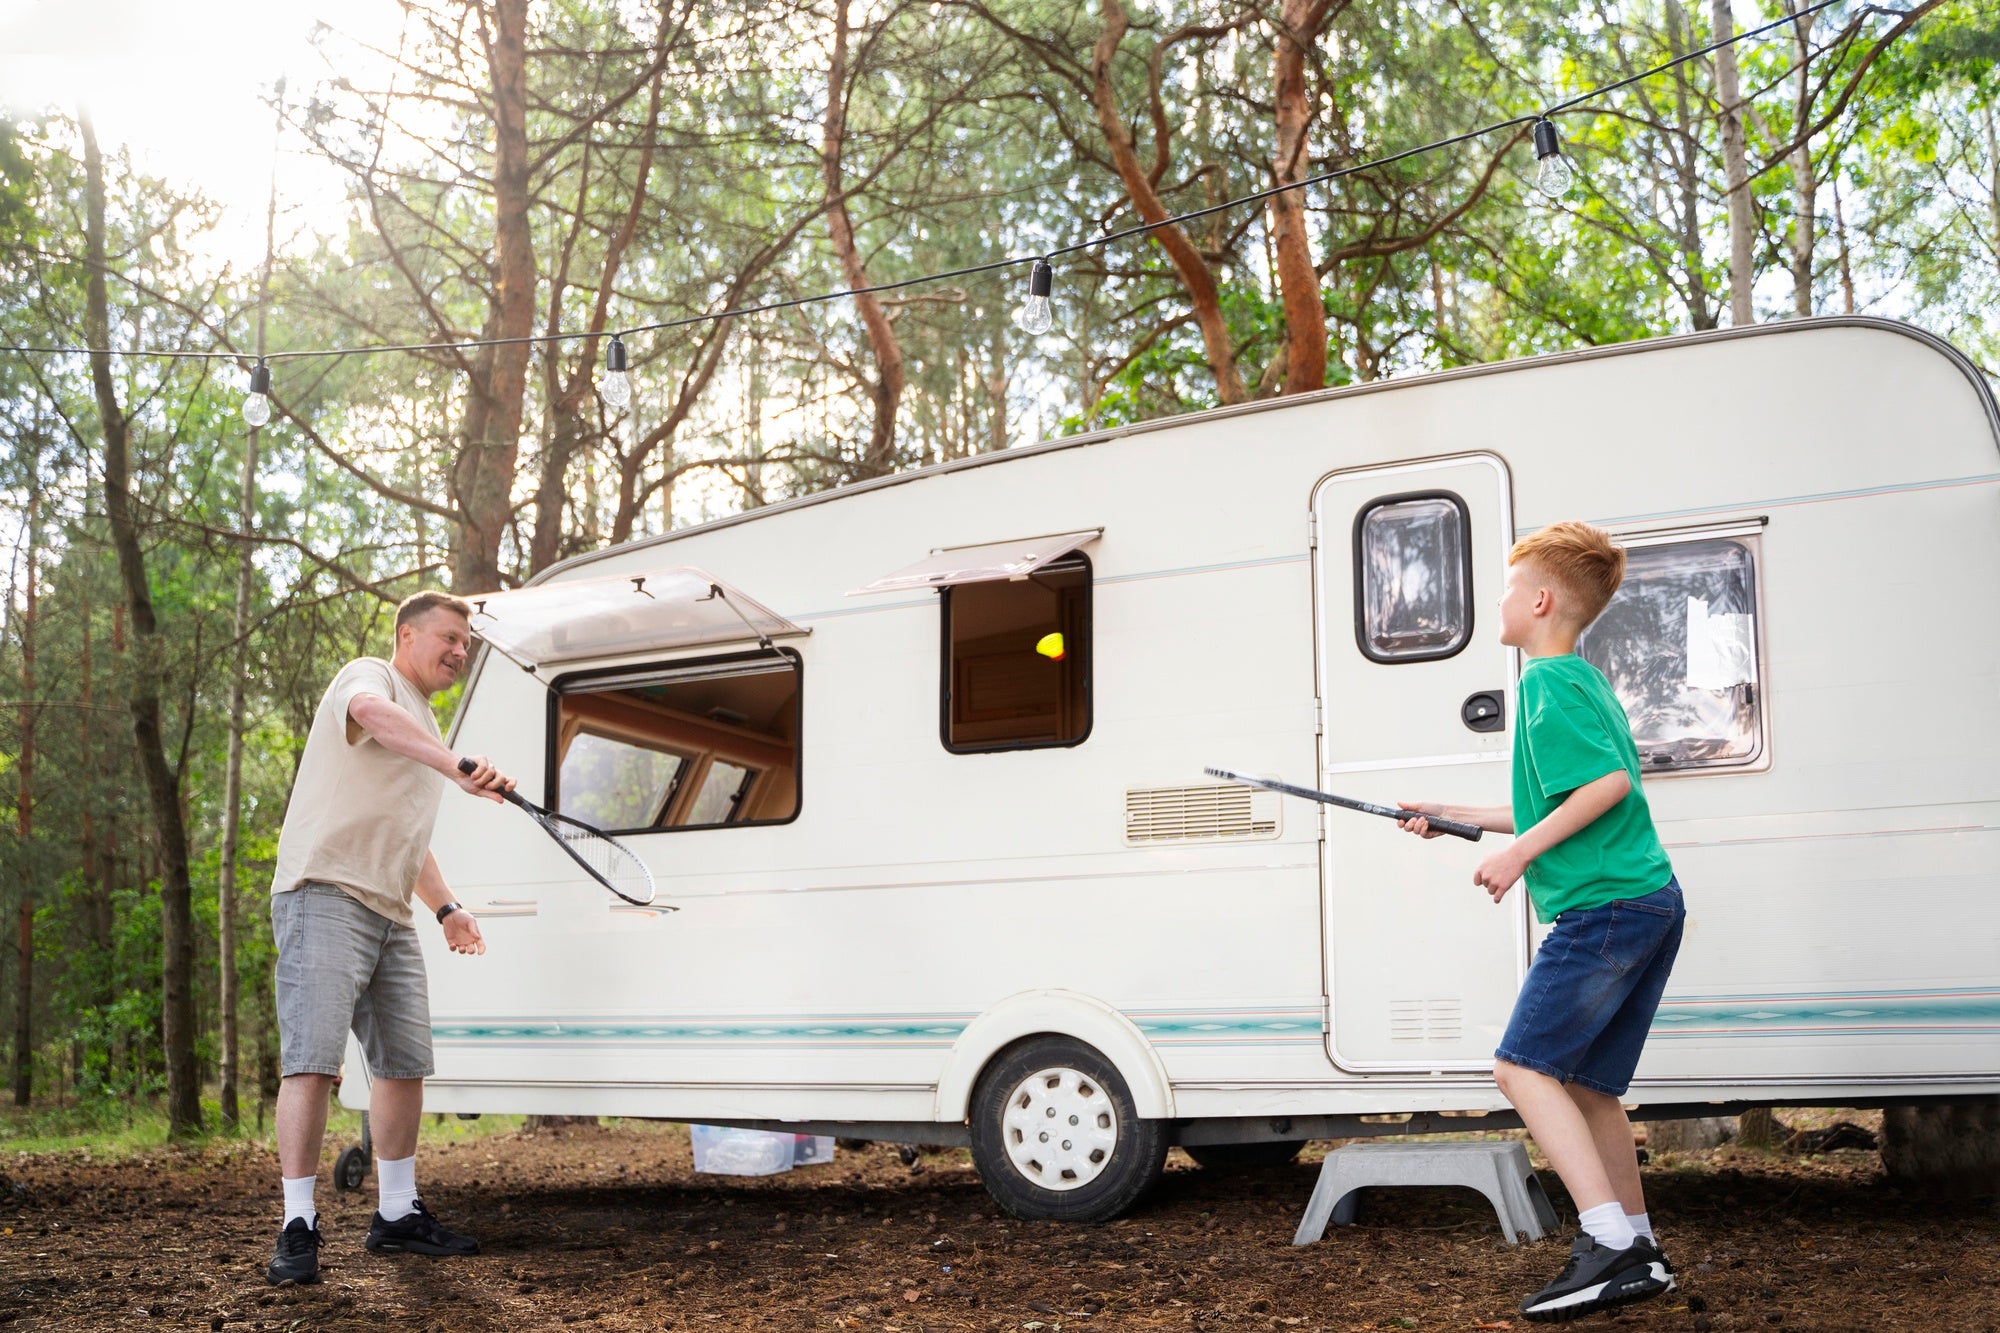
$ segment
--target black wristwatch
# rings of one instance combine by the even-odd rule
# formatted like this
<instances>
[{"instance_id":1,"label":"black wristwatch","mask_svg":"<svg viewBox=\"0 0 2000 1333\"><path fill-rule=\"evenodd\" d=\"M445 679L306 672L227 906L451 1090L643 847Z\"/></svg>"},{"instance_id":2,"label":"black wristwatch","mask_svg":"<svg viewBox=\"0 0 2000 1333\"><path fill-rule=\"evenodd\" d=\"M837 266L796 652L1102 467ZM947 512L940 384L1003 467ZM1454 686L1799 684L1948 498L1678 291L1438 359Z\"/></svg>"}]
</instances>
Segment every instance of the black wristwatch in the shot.
<instances>
[{"instance_id":1,"label":"black wristwatch","mask_svg":"<svg viewBox=\"0 0 2000 1333\"><path fill-rule=\"evenodd\" d=\"M462 910L461 905L455 902L449 902L437 909L436 916L437 921L441 923L452 913Z\"/></svg>"}]
</instances>

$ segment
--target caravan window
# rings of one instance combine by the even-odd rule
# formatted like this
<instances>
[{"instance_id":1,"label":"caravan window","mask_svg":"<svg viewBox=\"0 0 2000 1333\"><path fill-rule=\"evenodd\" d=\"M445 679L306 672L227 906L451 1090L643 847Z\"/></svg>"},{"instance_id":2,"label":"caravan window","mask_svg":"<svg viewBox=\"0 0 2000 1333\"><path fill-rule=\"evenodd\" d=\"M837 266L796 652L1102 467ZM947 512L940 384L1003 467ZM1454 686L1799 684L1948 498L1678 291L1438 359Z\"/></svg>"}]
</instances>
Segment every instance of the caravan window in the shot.
<instances>
[{"instance_id":1,"label":"caravan window","mask_svg":"<svg viewBox=\"0 0 2000 1333\"><path fill-rule=\"evenodd\" d=\"M1090 561L1074 552L1021 578L958 584L942 589L943 661L941 728L944 747L958 753L1079 744L1090 731Z\"/></svg>"},{"instance_id":2,"label":"caravan window","mask_svg":"<svg viewBox=\"0 0 2000 1333\"><path fill-rule=\"evenodd\" d=\"M1472 626L1469 516L1464 502L1457 495L1441 492L1379 498L1363 508L1355 525L1356 634L1361 653L1378 662L1426 661L1454 656L1469 642Z\"/></svg>"},{"instance_id":3,"label":"caravan window","mask_svg":"<svg viewBox=\"0 0 2000 1333\"><path fill-rule=\"evenodd\" d=\"M550 808L609 831L622 833L787 822L798 815L801 663L794 652L767 653L574 676L558 680L551 708Z\"/></svg>"},{"instance_id":4,"label":"caravan window","mask_svg":"<svg viewBox=\"0 0 2000 1333\"><path fill-rule=\"evenodd\" d=\"M1579 641L1578 653L1602 670L1625 707L1644 766L1651 772L1748 765L1763 753L1754 538L1711 538L1628 546L1625 580L1606 610Z\"/></svg>"}]
</instances>

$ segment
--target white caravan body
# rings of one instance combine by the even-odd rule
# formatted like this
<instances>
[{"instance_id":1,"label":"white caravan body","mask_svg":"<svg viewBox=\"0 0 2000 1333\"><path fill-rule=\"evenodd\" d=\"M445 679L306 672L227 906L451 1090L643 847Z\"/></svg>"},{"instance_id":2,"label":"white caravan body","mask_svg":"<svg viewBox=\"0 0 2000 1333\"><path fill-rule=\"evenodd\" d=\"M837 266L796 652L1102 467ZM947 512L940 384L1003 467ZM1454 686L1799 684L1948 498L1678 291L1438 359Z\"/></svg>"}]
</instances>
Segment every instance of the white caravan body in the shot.
<instances>
[{"instance_id":1,"label":"white caravan body","mask_svg":"<svg viewBox=\"0 0 2000 1333\"><path fill-rule=\"evenodd\" d=\"M996 1057L1046 1033L1083 1042L1117 1071L1136 1115L1193 1144L1362 1132L1352 1117L1502 1111L1490 1060L1539 934L1523 890L1495 906L1471 879L1488 843L1412 839L1390 822L1206 778L1208 764L1369 799L1506 804L1518 653L1499 645L1496 600L1516 535L1579 517L1660 558L1652 641L1627 644L1627 666L1670 665L1663 698L1626 698L1652 763L1645 790L1690 908L1684 946L1628 1102L1662 1110L1712 1103L1862 1104L2000 1093L2000 421L1988 384L1959 353L1914 328L1848 317L1687 336L1360 386L1138 425L937 465L605 550L550 570L537 587L644 596L657 620L542 621L512 649L533 671L485 653L460 705L450 742L518 776L529 799L549 800L566 731L553 720L565 681L781 657L798 669L791 818L627 835L661 882L657 911L631 908L590 884L518 810L449 795L433 843L447 881L483 924L486 956L454 957L424 923L437 1054L431 1109L861 1125L878 1137L964 1143L976 1085ZM1088 680L1081 740L991 752L948 750L939 591L855 591L930 555L1053 535L1088 561L1088 618L1069 627ZM658 610L713 577L724 593L691 610L709 629L695 647Z\"/></svg>"}]
</instances>

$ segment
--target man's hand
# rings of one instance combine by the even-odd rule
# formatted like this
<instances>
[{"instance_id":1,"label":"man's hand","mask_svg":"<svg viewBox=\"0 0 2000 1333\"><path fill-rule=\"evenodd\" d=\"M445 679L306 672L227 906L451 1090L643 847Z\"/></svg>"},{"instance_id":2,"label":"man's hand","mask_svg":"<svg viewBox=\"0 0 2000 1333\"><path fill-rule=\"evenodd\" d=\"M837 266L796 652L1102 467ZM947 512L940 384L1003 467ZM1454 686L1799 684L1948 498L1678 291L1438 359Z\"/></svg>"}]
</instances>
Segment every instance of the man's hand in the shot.
<instances>
[{"instance_id":1,"label":"man's hand","mask_svg":"<svg viewBox=\"0 0 2000 1333\"><path fill-rule=\"evenodd\" d=\"M1518 842L1493 853L1483 860L1473 875L1474 883L1486 889L1494 903L1498 904L1525 872L1527 861L1520 855Z\"/></svg>"},{"instance_id":2,"label":"man's hand","mask_svg":"<svg viewBox=\"0 0 2000 1333\"><path fill-rule=\"evenodd\" d=\"M502 802L501 791L513 791L516 785L515 780L505 776L483 756L466 756L476 765L470 774L464 773L454 767L450 775L460 788L470 794L497 802Z\"/></svg>"},{"instance_id":3,"label":"man's hand","mask_svg":"<svg viewBox=\"0 0 2000 1333\"><path fill-rule=\"evenodd\" d=\"M1398 806L1413 813L1414 819L1398 819L1398 828L1426 839L1443 836L1441 832L1431 829L1426 816L1444 816L1444 807L1441 803L1399 801Z\"/></svg>"},{"instance_id":4,"label":"man's hand","mask_svg":"<svg viewBox=\"0 0 2000 1333\"><path fill-rule=\"evenodd\" d=\"M461 907L447 915L442 925L445 941L452 952L470 955L484 955L485 946L477 919L467 910Z\"/></svg>"}]
</instances>

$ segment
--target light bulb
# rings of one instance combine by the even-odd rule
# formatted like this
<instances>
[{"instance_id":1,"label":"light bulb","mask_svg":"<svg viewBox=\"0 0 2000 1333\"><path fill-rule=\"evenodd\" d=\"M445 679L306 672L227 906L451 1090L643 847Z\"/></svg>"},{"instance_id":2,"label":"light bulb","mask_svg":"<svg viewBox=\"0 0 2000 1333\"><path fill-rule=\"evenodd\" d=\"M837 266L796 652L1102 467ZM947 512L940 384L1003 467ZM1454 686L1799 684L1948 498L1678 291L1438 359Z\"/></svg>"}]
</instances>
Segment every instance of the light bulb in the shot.
<instances>
[{"instance_id":1,"label":"light bulb","mask_svg":"<svg viewBox=\"0 0 2000 1333\"><path fill-rule=\"evenodd\" d=\"M252 370L249 392L240 409L242 417L253 428L261 428L269 422L272 414L272 406L269 396L271 381L270 372L266 363L261 360Z\"/></svg>"},{"instance_id":2,"label":"light bulb","mask_svg":"<svg viewBox=\"0 0 2000 1333\"><path fill-rule=\"evenodd\" d=\"M1030 294L1014 312L1013 319L1016 325L1026 332L1037 335L1048 332L1053 323L1049 294L1052 288L1052 268L1046 260L1037 260L1031 273Z\"/></svg>"},{"instance_id":3,"label":"light bulb","mask_svg":"<svg viewBox=\"0 0 2000 1333\"><path fill-rule=\"evenodd\" d=\"M624 408L631 402L632 392L627 370L627 351L620 338L614 334L607 356L606 371L599 383L599 394L605 403L614 408Z\"/></svg>"},{"instance_id":4,"label":"light bulb","mask_svg":"<svg viewBox=\"0 0 2000 1333\"><path fill-rule=\"evenodd\" d=\"M1535 151L1538 162L1535 183L1536 189L1551 199L1559 199L1570 193L1575 181L1575 170L1562 152L1554 125L1544 118L1536 122L1533 133Z\"/></svg>"}]
</instances>

